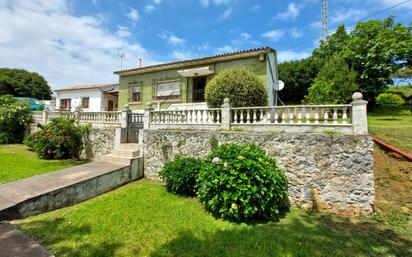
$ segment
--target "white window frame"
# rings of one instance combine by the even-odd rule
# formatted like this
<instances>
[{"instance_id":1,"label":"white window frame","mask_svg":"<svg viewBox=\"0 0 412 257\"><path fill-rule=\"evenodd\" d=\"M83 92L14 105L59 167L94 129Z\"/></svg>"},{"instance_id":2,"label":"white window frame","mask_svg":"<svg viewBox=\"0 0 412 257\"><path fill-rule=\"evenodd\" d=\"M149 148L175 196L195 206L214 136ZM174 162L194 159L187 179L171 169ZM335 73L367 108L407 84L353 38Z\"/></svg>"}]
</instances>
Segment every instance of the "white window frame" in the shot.
<instances>
[{"instance_id":1,"label":"white window frame","mask_svg":"<svg viewBox=\"0 0 412 257\"><path fill-rule=\"evenodd\" d=\"M141 102L142 100L142 87L141 83L135 83L130 85L130 89L129 102ZM135 88L138 87L140 88L140 95L138 100L137 101L133 99L133 95L134 91L133 93L134 88Z\"/></svg>"},{"instance_id":2,"label":"white window frame","mask_svg":"<svg viewBox=\"0 0 412 257\"><path fill-rule=\"evenodd\" d=\"M155 96L158 100L160 98L167 99L173 99L180 98L181 85L181 81L180 79L177 79L173 80L157 81L155 84ZM167 92L166 93L162 93L162 95L159 95L159 84L174 83L176 82L177 83L178 89L168 90L163 90Z\"/></svg>"}]
</instances>

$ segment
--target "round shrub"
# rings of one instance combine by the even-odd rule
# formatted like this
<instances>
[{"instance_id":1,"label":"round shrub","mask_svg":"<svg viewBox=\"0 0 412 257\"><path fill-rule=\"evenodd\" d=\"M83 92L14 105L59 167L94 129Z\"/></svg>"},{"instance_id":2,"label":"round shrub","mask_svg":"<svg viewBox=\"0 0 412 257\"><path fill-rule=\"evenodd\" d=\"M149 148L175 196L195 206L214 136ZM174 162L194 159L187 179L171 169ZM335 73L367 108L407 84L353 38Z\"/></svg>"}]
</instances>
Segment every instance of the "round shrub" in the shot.
<instances>
[{"instance_id":1,"label":"round shrub","mask_svg":"<svg viewBox=\"0 0 412 257\"><path fill-rule=\"evenodd\" d=\"M405 102L399 95L391 93L382 93L376 97L376 103L381 106L388 112L389 112L393 115L395 115L399 112L401 108L405 103Z\"/></svg>"},{"instance_id":2,"label":"round shrub","mask_svg":"<svg viewBox=\"0 0 412 257\"><path fill-rule=\"evenodd\" d=\"M61 118L56 118L44 126L39 125L40 130L30 134L24 141L25 144L30 147L38 154L40 158L49 159L66 159L70 158L79 159L81 151L83 148L83 138L89 130L90 125L82 126L77 124L75 120L59 117Z\"/></svg>"},{"instance_id":3,"label":"round shrub","mask_svg":"<svg viewBox=\"0 0 412 257\"><path fill-rule=\"evenodd\" d=\"M26 102L17 99L10 95L2 95L0 98L0 144L18 143L22 142L25 130L27 126L31 119L31 114L29 106Z\"/></svg>"},{"instance_id":4,"label":"round shrub","mask_svg":"<svg viewBox=\"0 0 412 257\"><path fill-rule=\"evenodd\" d=\"M229 98L230 100L231 106L236 107L265 106L268 102L268 93L265 84L261 78L260 78L254 73L246 68L238 67L236 68L229 68L222 71L211 80L208 83L205 89L205 98L209 107L216 108L220 108L225 98Z\"/></svg>"},{"instance_id":5,"label":"round shrub","mask_svg":"<svg viewBox=\"0 0 412 257\"><path fill-rule=\"evenodd\" d=\"M197 194L201 201L210 212L219 217L237 221L244 221L252 219L276 219L282 210L286 209L287 205L287 180L282 169L278 167L275 160L266 155L265 151L254 145L246 144L226 144L220 146L209 154L199 174L197 182Z\"/></svg>"},{"instance_id":6,"label":"round shrub","mask_svg":"<svg viewBox=\"0 0 412 257\"><path fill-rule=\"evenodd\" d=\"M162 170L159 174L161 178L165 181L166 189L170 192L172 192L180 195L193 196L195 195L195 189L196 179L201 168L202 164L202 160L197 158L189 157L183 157L177 156L174 160L170 162L165 164Z\"/></svg>"}]
</instances>

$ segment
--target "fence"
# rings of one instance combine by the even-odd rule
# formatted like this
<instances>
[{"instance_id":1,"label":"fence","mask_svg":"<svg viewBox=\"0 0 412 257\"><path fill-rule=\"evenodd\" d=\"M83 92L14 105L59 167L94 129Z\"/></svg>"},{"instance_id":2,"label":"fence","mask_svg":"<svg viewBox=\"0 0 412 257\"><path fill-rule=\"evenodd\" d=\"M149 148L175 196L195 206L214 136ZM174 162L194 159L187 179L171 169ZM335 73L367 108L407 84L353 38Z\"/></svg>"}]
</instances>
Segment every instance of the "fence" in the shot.
<instances>
[{"instance_id":1,"label":"fence","mask_svg":"<svg viewBox=\"0 0 412 257\"><path fill-rule=\"evenodd\" d=\"M45 124L49 122L53 119L59 117L71 118L76 120L81 123L104 124L120 125L122 112L56 112L44 111L42 112L32 112L32 116L35 123Z\"/></svg>"},{"instance_id":2,"label":"fence","mask_svg":"<svg viewBox=\"0 0 412 257\"><path fill-rule=\"evenodd\" d=\"M322 132L328 130L349 134L366 134L368 130L367 125L367 114L366 109L367 101L362 100L362 93L356 93L352 96L353 100L350 104L342 105L303 105L283 106L251 107L231 108L229 99L225 99L225 103L219 108L211 108L199 110L192 110L156 111L149 105L145 111L145 129L190 129L213 130L234 130L257 131L276 131L299 132Z\"/></svg>"}]
</instances>

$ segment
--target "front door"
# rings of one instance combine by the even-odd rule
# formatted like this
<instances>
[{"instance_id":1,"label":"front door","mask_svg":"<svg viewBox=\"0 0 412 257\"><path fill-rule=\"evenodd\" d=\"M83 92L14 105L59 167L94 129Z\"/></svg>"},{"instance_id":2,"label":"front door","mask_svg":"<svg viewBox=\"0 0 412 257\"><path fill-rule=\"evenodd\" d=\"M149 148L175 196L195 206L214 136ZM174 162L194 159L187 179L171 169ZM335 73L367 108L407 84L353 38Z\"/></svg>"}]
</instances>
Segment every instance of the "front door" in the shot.
<instances>
[{"instance_id":1,"label":"front door","mask_svg":"<svg viewBox=\"0 0 412 257\"><path fill-rule=\"evenodd\" d=\"M193 80L193 102L203 102L205 101L204 94L205 86L206 88L207 77L194 77Z\"/></svg>"},{"instance_id":2,"label":"front door","mask_svg":"<svg viewBox=\"0 0 412 257\"><path fill-rule=\"evenodd\" d=\"M108 111L113 111L114 107L114 102L112 100L108 100Z\"/></svg>"}]
</instances>

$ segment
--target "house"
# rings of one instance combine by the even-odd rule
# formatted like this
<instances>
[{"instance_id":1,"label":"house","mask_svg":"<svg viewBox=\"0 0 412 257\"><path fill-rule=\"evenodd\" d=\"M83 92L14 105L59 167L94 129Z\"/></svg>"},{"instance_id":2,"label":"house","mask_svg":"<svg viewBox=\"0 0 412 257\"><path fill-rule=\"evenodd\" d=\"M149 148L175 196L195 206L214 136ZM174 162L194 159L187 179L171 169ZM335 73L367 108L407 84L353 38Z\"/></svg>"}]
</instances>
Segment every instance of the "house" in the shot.
<instances>
[{"instance_id":1,"label":"house","mask_svg":"<svg viewBox=\"0 0 412 257\"><path fill-rule=\"evenodd\" d=\"M118 98L119 84L93 84L91 85L78 85L60 89L55 90L56 96L56 109L62 111L70 111L81 110L87 112L114 111L118 110Z\"/></svg>"},{"instance_id":2,"label":"house","mask_svg":"<svg viewBox=\"0 0 412 257\"><path fill-rule=\"evenodd\" d=\"M120 108L128 104L131 109L136 110L143 110L146 104L151 102L160 109L167 108L173 105L192 103L205 103L204 93L205 87L208 81L225 68L244 66L249 68L258 75L265 79L267 85L269 96L269 104L273 106L278 82L277 62L276 51L270 47L265 47L206 57L188 60L165 63L113 72L119 76L119 104Z\"/></svg>"}]
</instances>

